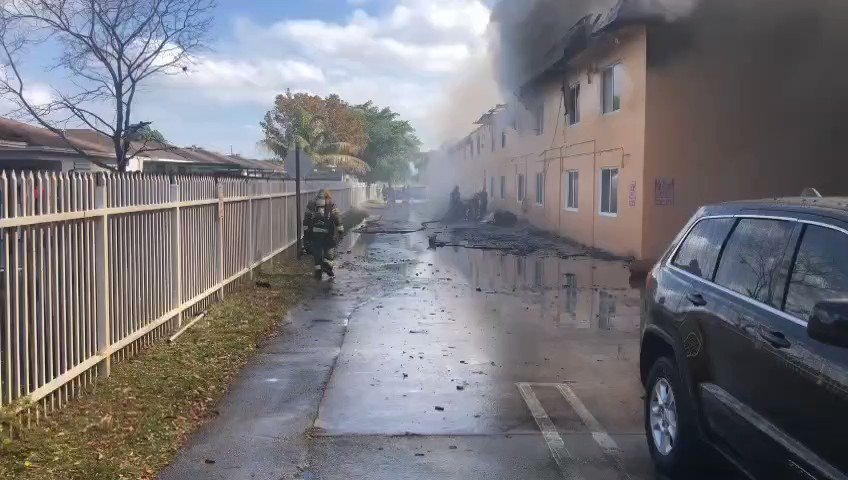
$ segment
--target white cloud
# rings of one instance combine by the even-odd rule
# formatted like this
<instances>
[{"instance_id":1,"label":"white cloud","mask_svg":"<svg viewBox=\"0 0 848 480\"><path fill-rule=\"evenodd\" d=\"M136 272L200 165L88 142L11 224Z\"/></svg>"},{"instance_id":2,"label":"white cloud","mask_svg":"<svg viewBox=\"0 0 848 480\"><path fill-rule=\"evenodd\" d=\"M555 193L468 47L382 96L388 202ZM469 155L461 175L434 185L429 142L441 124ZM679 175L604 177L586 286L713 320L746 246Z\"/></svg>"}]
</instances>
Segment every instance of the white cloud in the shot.
<instances>
[{"instance_id":1,"label":"white cloud","mask_svg":"<svg viewBox=\"0 0 848 480\"><path fill-rule=\"evenodd\" d=\"M49 85L41 83L34 83L24 89L23 95L27 102L33 105L38 106L46 105L55 99L51 88Z\"/></svg>"},{"instance_id":2,"label":"white cloud","mask_svg":"<svg viewBox=\"0 0 848 480\"><path fill-rule=\"evenodd\" d=\"M235 21L234 39L228 44L218 46L218 53L195 59L189 73L163 77L156 87L177 88L209 101L230 105L237 104L270 107L273 97L287 88L324 95L334 92L354 103L370 100L389 106L414 122L428 141L427 118L434 102L449 89L452 81L464 66L486 56L486 34L490 11L481 0L397 0L392 7L380 14L372 15L357 9L344 21L335 23L312 19L290 19L264 25L245 19ZM361 5L364 0L347 0L351 5Z\"/></svg>"}]
</instances>

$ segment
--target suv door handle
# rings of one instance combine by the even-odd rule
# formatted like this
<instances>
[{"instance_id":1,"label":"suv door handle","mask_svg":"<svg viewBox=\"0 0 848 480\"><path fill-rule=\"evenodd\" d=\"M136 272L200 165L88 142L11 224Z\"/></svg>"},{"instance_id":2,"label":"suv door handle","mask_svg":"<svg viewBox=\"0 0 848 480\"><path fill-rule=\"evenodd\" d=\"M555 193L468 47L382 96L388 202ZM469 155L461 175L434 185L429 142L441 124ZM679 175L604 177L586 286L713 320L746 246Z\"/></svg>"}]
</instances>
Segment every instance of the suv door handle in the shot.
<instances>
[{"instance_id":1,"label":"suv door handle","mask_svg":"<svg viewBox=\"0 0 848 480\"><path fill-rule=\"evenodd\" d=\"M689 302L696 306L700 307L704 306L708 303L701 293L689 293L686 297Z\"/></svg>"},{"instance_id":2,"label":"suv door handle","mask_svg":"<svg viewBox=\"0 0 848 480\"><path fill-rule=\"evenodd\" d=\"M767 342L776 348L788 348L792 345L782 332L769 330L761 326L758 331L760 337Z\"/></svg>"}]
</instances>

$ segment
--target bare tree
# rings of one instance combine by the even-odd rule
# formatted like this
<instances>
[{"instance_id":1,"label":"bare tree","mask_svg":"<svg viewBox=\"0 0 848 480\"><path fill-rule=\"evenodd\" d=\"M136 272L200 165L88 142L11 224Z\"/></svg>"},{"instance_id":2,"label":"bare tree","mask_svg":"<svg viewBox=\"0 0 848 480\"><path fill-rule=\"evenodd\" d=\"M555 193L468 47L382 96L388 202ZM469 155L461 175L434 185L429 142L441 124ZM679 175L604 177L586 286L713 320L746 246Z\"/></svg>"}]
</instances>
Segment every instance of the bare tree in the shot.
<instances>
[{"instance_id":1,"label":"bare tree","mask_svg":"<svg viewBox=\"0 0 848 480\"><path fill-rule=\"evenodd\" d=\"M0 10L0 52L2 63L0 74L0 94L13 103L11 114L33 120L61 137L72 149L104 167L124 171L133 157L150 150L146 143L133 149L131 143L149 123L132 121L133 104L141 84L154 75L186 73L194 56L204 49L216 0L3 0ZM31 48L40 45L59 48L61 54L46 68L67 73L68 87L53 88L49 102L40 103L31 98L27 89L33 85L23 72L23 62ZM115 166L102 165L80 148L63 131L69 125L82 125L110 138L114 146Z\"/></svg>"}]
</instances>

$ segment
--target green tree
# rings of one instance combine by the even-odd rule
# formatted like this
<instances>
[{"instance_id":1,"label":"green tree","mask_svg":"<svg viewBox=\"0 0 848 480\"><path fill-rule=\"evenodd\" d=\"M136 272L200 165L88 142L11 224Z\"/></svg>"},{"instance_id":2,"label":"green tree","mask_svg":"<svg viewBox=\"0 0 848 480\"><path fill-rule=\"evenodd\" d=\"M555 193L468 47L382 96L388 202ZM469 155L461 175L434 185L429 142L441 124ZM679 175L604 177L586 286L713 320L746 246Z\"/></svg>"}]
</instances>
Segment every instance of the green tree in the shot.
<instances>
[{"instance_id":1,"label":"green tree","mask_svg":"<svg viewBox=\"0 0 848 480\"><path fill-rule=\"evenodd\" d=\"M365 146L368 140L362 115L336 95L331 95L325 98L304 93L293 93L289 90L275 98L274 108L267 112L261 124L265 135L262 145L283 160L297 142L304 151L308 152L319 165L341 168L345 172L361 176L368 172L369 166L357 156Z\"/></svg>"},{"instance_id":2,"label":"green tree","mask_svg":"<svg viewBox=\"0 0 848 480\"><path fill-rule=\"evenodd\" d=\"M167 144L167 141L164 136L161 132L155 129L150 127L149 125L145 125L139 133L141 138L146 141L156 142L160 144Z\"/></svg>"},{"instance_id":3,"label":"green tree","mask_svg":"<svg viewBox=\"0 0 848 480\"><path fill-rule=\"evenodd\" d=\"M360 157L371 167L365 179L370 182L381 181L392 183L405 181L412 174L411 166L415 160L419 158L420 141L415 134L415 130L409 122L399 119L399 114L387 107L379 108L370 101L355 107L363 116L368 137L368 142Z\"/></svg>"},{"instance_id":4,"label":"green tree","mask_svg":"<svg viewBox=\"0 0 848 480\"><path fill-rule=\"evenodd\" d=\"M346 172L357 175L364 175L369 170L369 166L356 156L361 147L347 142L331 141L331 133L327 128L323 118L301 107L296 107L283 111L277 109L267 112L261 124L265 134L265 138L262 142L263 146L280 158L285 158L290 150L299 145L302 150L310 155L317 164L330 167L337 167Z\"/></svg>"}]
</instances>

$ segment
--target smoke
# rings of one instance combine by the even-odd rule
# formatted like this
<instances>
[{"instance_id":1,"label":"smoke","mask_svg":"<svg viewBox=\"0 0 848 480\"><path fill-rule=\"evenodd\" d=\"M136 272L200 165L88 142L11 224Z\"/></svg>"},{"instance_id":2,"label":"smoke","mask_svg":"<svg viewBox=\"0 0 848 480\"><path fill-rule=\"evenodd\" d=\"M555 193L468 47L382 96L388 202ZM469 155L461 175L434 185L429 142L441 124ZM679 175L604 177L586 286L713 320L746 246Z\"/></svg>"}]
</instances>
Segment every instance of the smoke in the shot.
<instances>
[{"instance_id":1,"label":"smoke","mask_svg":"<svg viewBox=\"0 0 848 480\"><path fill-rule=\"evenodd\" d=\"M634 19L661 19L665 21L675 21L691 14L698 4L697 0L500 0L493 9L491 24L494 33L491 44L498 81L504 92L513 92L524 83L562 55L562 41L580 20L586 18L588 29L597 22L602 22L614 10L620 17ZM719 2L727 0L714 0Z\"/></svg>"}]
</instances>

